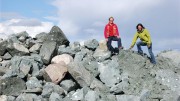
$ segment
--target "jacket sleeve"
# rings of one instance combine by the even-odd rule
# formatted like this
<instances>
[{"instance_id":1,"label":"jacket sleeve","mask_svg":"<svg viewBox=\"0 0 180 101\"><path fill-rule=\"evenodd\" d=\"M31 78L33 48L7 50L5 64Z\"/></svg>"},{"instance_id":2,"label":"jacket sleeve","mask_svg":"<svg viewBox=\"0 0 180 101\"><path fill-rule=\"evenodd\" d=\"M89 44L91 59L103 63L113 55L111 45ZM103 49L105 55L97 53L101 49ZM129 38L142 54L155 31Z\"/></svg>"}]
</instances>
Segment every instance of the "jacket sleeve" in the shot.
<instances>
[{"instance_id":1,"label":"jacket sleeve","mask_svg":"<svg viewBox=\"0 0 180 101\"><path fill-rule=\"evenodd\" d=\"M137 32L134 36L131 46L134 47L135 44L138 37L138 36Z\"/></svg>"},{"instance_id":2,"label":"jacket sleeve","mask_svg":"<svg viewBox=\"0 0 180 101\"><path fill-rule=\"evenodd\" d=\"M149 31L146 29L145 32L146 30L146 35L148 39L148 40L147 44L150 45L151 43L151 39Z\"/></svg>"},{"instance_id":3,"label":"jacket sleeve","mask_svg":"<svg viewBox=\"0 0 180 101\"><path fill-rule=\"evenodd\" d=\"M104 29L104 37L107 38L108 38L107 31L107 24Z\"/></svg>"},{"instance_id":4,"label":"jacket sleeve","mask_svg":"<svg viewBox=\"0 0 180 101\"><path fill-rule=\"evenodd\" d=\"M120 36L119 33L117 25L115 25L116 27L116 32L117 36Z\"/></svg>"}]
</instances>

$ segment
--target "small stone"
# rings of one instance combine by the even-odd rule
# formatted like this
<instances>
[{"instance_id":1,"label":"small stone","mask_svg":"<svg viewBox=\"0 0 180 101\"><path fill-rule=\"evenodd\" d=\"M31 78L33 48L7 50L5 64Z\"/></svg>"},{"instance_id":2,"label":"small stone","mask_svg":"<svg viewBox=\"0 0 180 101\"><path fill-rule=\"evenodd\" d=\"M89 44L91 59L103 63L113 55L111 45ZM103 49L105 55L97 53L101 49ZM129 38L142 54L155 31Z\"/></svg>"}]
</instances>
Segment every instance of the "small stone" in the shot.
<instances>
[{"instance_id":1,"label":"small stone","mask_svg":"<svg viewBox=\"0 0 180 101\"><path fill-rule=\"evenodd\" d=\"M63 80L60 84L61 87L68 92L71 91L75 90L76 86L77 87L76 83L71 80Z\"/></svg>"},{"instance_id":2,"label":"small stone","mask_svg":"<svg viewBox=\"0 0 180 101\"><path fill-rule=\"evenodd\" d=\"M67 64L70 64L68 63L73 62L73 57L67 54L61 54L63 55L58 55L52 58L51 63L56 63L63 62Z\"/></svg>"}]
</instances>

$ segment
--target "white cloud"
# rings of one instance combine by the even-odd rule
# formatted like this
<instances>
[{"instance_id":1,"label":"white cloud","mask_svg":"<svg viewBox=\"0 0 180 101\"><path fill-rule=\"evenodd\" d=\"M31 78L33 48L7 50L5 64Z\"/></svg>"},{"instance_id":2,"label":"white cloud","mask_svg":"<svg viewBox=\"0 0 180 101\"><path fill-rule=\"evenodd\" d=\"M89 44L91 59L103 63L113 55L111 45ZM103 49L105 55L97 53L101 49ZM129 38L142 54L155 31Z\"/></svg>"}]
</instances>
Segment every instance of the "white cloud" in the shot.
<instances>
[{"instance_id":1,"label":"white cloud","mask_svg":"<svg viewBox=\"0 0 180 101\"><path fill-rule=\"evenodd\" d=\"M40 33L43 32L49 32L53 25L53 23L49 22L42 22L37 20L31 19L10 19L12 20L7 20L0 23L0 37L5 38L10 35L13 34L18 33L23 31L27 31L28 32L30 36L34 37L35 35Z\"/></svg>"},{"instance_id":2,"label":"white cloud","mask_svg":"<svg viewBox=\"0 0 180 101\"><path fill-rule=\"evenodd\" d=\"M70 37L71 37L77 34L79 35L89 33L89 29L94 32L100 32L102 33L103 28L107 22L108 17L113 16L116 18L124 20L126 20L131 17L135 16L139 11L139 13L144 11L155 6L156 6L164 0L158 0L154 1L150 0L112 0L114 1L106 0L75 0L54 0L52 4L53 5L57 8L57 12L59 25L64 32ZM84 30L86 33L83 33Z\"/></svg>"}]
</instances>

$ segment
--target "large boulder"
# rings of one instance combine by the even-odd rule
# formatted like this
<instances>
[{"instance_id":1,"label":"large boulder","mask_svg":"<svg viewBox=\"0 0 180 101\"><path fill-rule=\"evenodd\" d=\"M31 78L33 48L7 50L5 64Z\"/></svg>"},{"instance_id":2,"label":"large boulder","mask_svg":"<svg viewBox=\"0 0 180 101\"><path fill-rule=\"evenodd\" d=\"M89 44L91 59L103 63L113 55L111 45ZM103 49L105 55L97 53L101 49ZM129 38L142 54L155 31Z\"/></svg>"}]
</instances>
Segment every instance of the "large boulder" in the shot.
<instances>
[{"instance_id":1,"label":"large boulder","mask_svg":"<svg viewBox=\"0 0 180 101\"><path fill-rule=\"evenodd\" d=\"M30 70L32 70L31 73L32 76L38 76L39 74L39 70L42 68L43 64L43 63L40 56L38 55L35 55L31 56L25 56L19 57L21 56L16 56L11 59L11 64L10 68L6 73L6 74L2 76L7 77L17 76L21 78L23 78L29 74L30 72Z\"/></svg>"},{"instance_id":2,"label":"large boulder","mask_svg":"<svg viewBox=\"0 0 180 101\"><path fill-rule=\"evenodd\" d=\"M57 53L56 52L57 46L56 42L52 41L47 41L43 42L43 44L40 50L40 56L41 56L43 61L45 64L49 64L50 60L51 62L52 57L56 55Z\"/></svg>"},{"instance_id":3,"label":"large boulder","mask_svg":"<svg viewBox=\"0 0 180 101\"><path fill-rule=\"evenodd\" d=\"M158 56L161 56L165 58L171 59L175 65L175 66L180 68L180 51L177 51L173 50L171 51L167 51L159 53Z\"/></svg>"},{"instance_id":4,"label":"large boulder","mask_svg":"<svg viewBox=\"0 0 180 101\"><path fill-rule=\"evenodd\" d=\"M93 40L88 40L84 42L84 46L91 50L95 50L98 46L99 44L97 40L95 39L91 39Z\"/></svg>"},{"instance_id":5,"label":"large boulder","mask_svg":"<svg viewBox=\"0 0 180 101\"><path fill-rule=\"evenodd\" d=\"M0 48L1 46L0 51L0 55L4 55L6 51L7 43L7 41L4 41L0 42Z\"/></svg>"},{"instance_id":6,"label":"large boulder","mask_svg":"<svg viewBox=\"0 0 180 101\"><path fill-rule=\"evenodd\" d=\"M22 93L22 91L26 89L26 87L25 83L21 78L13 77L11 78L0 79L0 94L8 95L17 96Z\"/></svg>"},{"instance_id":7,"label":"large boulder","mask_svg":"<svg viewBox=\"0 0 180 101\"><path fill-rule=\"evenodd\" d=\"M90 73L90 72L85 69L85 68L81 63L77 62L78 63L74 62L71 62L68 66L68 71L72 76L79 84L81 87L90 86L94 78L93 77Z\"/></svg>"},{"instance_id":8,"label":"large boulder","mask_svg":"<svg viewBox=\"0 0 180 101\"><path fill-rule=\"evenodd\" d=\"M29 54L29 50L24 46L18 43L9 43L9 45L7 47L8 52L13 56L18 55L19 56L28 55Z\"/></svg>"},{"instance_id":9,"label":"large boulder","mask_svg":"<svg viewBox=\"0 0 180 101\"><path fill-rule=\"evenodd\" d=\"M57 44L58 46L63 45L69 46L67 45L69 45L69 41L61 29L57 26L53 26L51 30L48 34L46 38L47 41L53 41L57 42Z\"/></svg>"},{"instance_id":10,"label":"large boulder","mask_svg":"<svg viewBox=\"0 0 180 101\"><path fill-rule=\"evenodd\" d=\"M64 63L69 64L71 62L73 62L73 57L67 54L61 54L63 55L58 55L52 58L51 63L58 63L63 61Z\"/></svg>"},{"instance_id":11,"label":"large boulder","mask_svg":"<svg viewBox=\"0 0 180 101\"><path fill-rule=\"evenodd\" d=\"M48 65L45 69L45 71L43 75L43 77L44 77L46 81L48 81L52 82L56 84L58 83L63 79L67 72L67 67L65 63L64 62L60 62L57 64L52 64Z\"/></svg>"}]
</instances>

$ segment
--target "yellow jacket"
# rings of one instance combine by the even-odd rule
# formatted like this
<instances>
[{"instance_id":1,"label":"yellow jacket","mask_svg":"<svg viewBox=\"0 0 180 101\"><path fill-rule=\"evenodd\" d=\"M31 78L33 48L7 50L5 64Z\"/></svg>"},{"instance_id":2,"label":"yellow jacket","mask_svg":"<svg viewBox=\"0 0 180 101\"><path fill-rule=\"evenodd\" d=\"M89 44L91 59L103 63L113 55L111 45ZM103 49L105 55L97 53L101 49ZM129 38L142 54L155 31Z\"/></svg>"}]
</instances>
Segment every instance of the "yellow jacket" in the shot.
<instances>
[{"instance_id":1,"label":"yellow jacket","mask_svg":"<svg viewBox=\"0 0 180 101\"><path fill-rule=\"evenodd\" d=\"M132 48L135 44L137 39L140 38L141 42L142 40L143 42L148 44L149 46L151 43L151 38L148 30L147 29L143 29L143 31L141 32L136 32L136 34L135 34L132 42L132 46L131 44Z\"/></svg>"}]
</instances>

